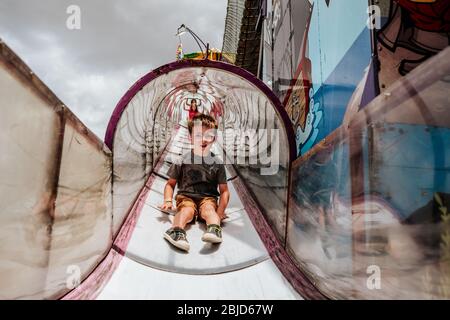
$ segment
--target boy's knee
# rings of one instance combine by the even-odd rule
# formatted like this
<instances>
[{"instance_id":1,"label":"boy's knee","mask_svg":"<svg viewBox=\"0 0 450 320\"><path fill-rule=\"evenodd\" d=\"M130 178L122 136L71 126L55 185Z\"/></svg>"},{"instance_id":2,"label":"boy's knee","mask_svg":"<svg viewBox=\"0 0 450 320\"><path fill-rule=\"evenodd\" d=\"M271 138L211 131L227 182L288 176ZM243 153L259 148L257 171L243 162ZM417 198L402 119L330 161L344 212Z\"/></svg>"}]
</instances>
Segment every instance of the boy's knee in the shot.
<instances>
[{"instance_id":1,"label":"boy's knee","mask_svg":"<svg viewBox=\"0 0 450 320\"><path fill-rule=\"evenodd\" d=\"M207 217L213 215L217 215L215 207L211 205L204 205L203 207L202 205L201 211L200 213L202 217Z\"/></svg>"},{"instance_id":2,"label":"boy's knee","mask_svg":"<svg viewBox=\"0 0 450 320\"><path fill-rule=\"evenodd\" d=\"M195 210L191 207L183 207L178 213L181 215L191 219L193 218L195 214Z\"/></svg>"}]
</instances>

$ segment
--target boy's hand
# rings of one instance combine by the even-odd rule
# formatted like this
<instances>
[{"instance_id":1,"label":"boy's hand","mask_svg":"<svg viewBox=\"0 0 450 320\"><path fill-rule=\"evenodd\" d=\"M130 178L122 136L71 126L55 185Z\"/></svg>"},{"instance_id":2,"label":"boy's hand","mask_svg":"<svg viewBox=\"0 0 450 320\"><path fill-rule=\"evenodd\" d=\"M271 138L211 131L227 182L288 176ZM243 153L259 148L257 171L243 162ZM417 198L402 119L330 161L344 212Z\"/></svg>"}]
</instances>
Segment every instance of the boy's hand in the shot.
<instances>
[{"instance_id":1,"label":"boy's hand","mask_svg":"<svg viewBox=\"0 0 450 320\"><path fill-rule=\"evenodd\" d=\"M225 211L220 209L219 207L216 212L220 219L223 220L227 218L228 218L228 217L225 212Z\"/></svg>"},{"instance_id":2,"label":"boy's hand","mask_svg":"<svg viewBox=\"0 0 450 320\"><path fill-rule=\"evenodd\" d=\"M174 209L173 208L173 203L172 205L173 197L173 192L175 187L177 183L177 179L170 178L167 182L164 189L164 202L159 208L166 211Z\"/></svg>"},{"instance_id":3,"label":"boy's hand","mask_svg":"<svg viewBox=\"0 0 450 320\"><path fill-rule=\"evenodd\" d=\"M216 211L221 220L222 220L228 217L225 213L225 210L227 206L229 201L230 195L227 184L225 183L223 184L219 184L219 188L220 196L218 207Z\"/></svg>"},{"instance_id":4,"label":"boy's hand","mask_svg":"<svg viewBox=\"0 0 450 320\"><path fill-rule=\"evenodd\" d=\"M167 202L163 203L160 207L161 210L171 210L173 209L173 205L172 202Z\"/></svg>"}]
</instances>

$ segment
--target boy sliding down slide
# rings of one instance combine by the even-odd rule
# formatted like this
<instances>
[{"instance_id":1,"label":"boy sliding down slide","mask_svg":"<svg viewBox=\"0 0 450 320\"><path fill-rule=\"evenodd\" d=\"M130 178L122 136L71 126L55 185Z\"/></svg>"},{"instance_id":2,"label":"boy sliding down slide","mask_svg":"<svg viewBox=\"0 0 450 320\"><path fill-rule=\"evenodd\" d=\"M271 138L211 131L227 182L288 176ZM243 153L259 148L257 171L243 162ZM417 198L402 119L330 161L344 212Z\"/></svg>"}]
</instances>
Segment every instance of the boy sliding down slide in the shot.
<instances>
[{"instance_id":1,"label":"boy sliding down slide","mask_svg":"<svg viewBox=\"0 0 450 320\"><path fill-rule=\"evenodd\" d=\"M213 117L205 114L197 114L188 124L188 128L193 149L184 155L179 163L173 163L168 172L169 179L165 186L164 193L164 204L159 207L163 210L172 210L172 200L174 189L177 184L179 190L176 196L176 206L177 212L174 218L172 227L165 232L164 238L176 247L182 250L189 251L190 246L184 229L188 223L198 216L206 222L208 228L201 239L206 242L217 243L222 243L222 235L221 220L226 219L225 211L230 197L224 164L209 150L216 138L217 123ZM220 196L219 204L216 200ZM216 190L219 188L220 193Z\"/></svg>"}]
</instances>

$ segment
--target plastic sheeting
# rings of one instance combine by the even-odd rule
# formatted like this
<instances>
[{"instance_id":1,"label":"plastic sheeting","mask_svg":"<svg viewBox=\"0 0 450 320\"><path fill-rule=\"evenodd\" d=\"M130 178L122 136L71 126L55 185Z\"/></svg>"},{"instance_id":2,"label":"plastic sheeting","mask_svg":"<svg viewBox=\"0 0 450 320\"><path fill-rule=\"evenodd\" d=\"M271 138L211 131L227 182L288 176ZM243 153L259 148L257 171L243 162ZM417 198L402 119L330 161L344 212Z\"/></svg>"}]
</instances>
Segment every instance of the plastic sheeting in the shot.
<instances>
[{"instance_id":1,"label":"plastic sheeting","mask_svg":"<svg viewBox=\"0 0 450 320\"><path fill-rule=\"evenodd\" d=\"M2 61L0 67L0 93L2 97L0 124L0 144L1 148L0 165L0 276L1 280L0 295L1 299L26 298L41 298L45 287L51 239L51 229L52 221L50 203L54 196L54 183L57 172L58 139L62 124L60 118L51 105L36 95L29 86L24 85L14 74L6 69L7 65Z\"/></svg>"},{"instance_id":2,"label":"plastic sheeting","mask_svg":"<svg viewBox=\"0 0 450 320\"><path fill-rule=\"evenodd\" d=\"M400 80L355 116L347 126L342 126L306 155L295 162L292 171L292 190L288 225L287 248L296 259L299 265L314 281L316 285L323 293L332 298L425 299L450 299L450 248L449 244L450 224L450 116L448 112L448 100L450 67L447 50Z\"/></svg>"},{"instance_id":3,"label":"plastic sheeting","mask_svg":"<svg viewBox=\"0 0 450 320\"><path fill-rule=\"evenodd\" d=\"M111 188L111 154L108 148L91 133L81 123L22 62L7 46L0 42L0 93L2 97L0 124L0 291L0 299L31 299L56 298L69 291L87 275L105 255L112 241Z\"/></svg>"},{"instance_id":4,"label":"plastic sheeting","mask_svg":"<svg viewBox=\"0 0 450 320\"><path fill-rule=\"evenodd\" d=\"M71 289L71 277L75 281L74 274L86 275L95 268L106 254L112 243L111 168L110 154L102 145L86 136L80 129L80 124L66 112L66 121L58 186L54 217L52 227L48 273L46 285L52 291L57 289L57 293L52 297L57 297Z\"/></svg>"}]
</instances>

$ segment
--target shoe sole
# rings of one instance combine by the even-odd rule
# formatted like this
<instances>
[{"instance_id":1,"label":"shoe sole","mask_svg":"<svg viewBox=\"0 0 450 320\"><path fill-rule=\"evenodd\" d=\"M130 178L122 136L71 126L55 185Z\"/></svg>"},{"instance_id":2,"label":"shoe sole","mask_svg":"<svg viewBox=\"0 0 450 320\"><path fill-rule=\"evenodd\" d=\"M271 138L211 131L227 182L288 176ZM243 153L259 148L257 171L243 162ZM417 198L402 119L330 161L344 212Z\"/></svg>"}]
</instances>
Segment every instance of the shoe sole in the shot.
<instances>
[{"instance_id":1,"label":"shoe sole","mask_svg":"<svg viewBox=\"0 0 450 320\"><path fill-rule=\"evenodd\" d=\"M190 247L188 243L179 243L173 240L168 234L164 234L164 239L165 239L174 246L177 247L177 248L187 252L189 251Z\"/></svg>"},{"instance_id":2,"label":"shoe sole","mask_svg":"<svg viewBox=\"0 0 450 320\"><path fill-rule=\"evenodd\" d=\"M216 236L209 233L207 233L202 236L202 241L210 243L215 243L213 244L221 243L223 239Z\"/></svg>"}]
</instances>

